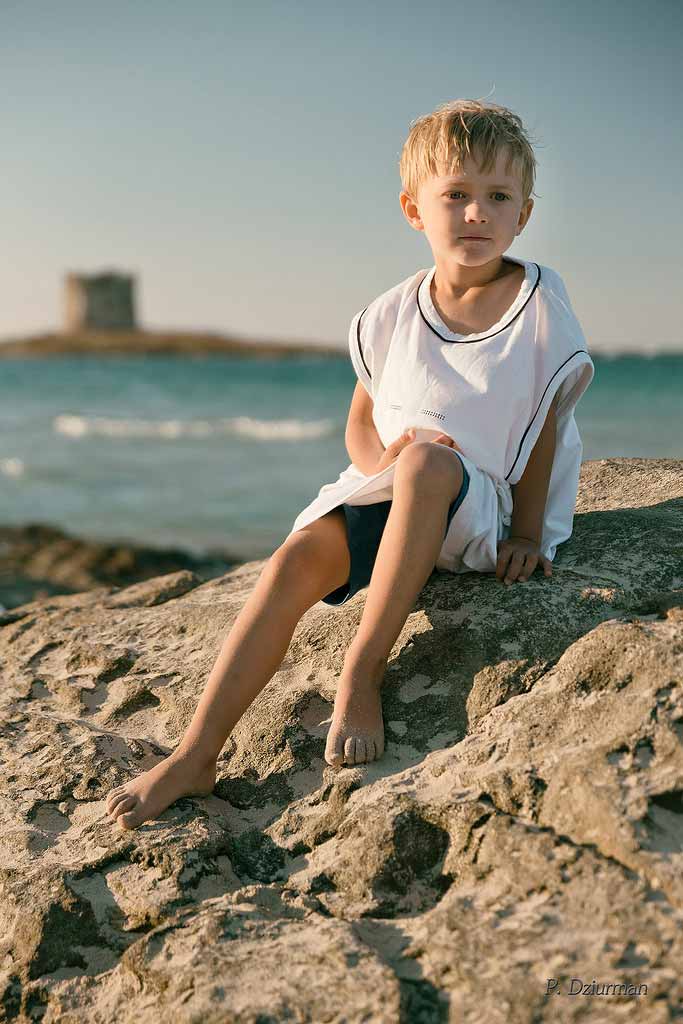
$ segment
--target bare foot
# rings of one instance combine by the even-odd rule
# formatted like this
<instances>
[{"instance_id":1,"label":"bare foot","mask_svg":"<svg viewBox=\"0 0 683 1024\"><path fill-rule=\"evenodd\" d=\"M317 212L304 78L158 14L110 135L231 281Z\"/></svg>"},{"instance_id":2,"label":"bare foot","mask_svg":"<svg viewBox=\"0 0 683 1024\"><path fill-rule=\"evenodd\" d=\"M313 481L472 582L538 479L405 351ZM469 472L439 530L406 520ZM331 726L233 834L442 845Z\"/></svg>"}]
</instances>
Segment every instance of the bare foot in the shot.
<instances>
[{"instance_id":1,"label":"bare foot","mask_svg":"<svg viewBox=\"0 0 683 1024\"><path fill-rule=\"evenodd\" d=\"M173 754L155 766L124 785L113 789L108 795L106 803L107 811L111 819L124 829L135 829L144 821L158 817L171 803L184 796L209 795L215 786L216 774L215 762L204 766L198 766L197 761Z\"/></svg>"},{"instance_id":2,"label":"bare foot","mask_svg":"<svg viewBox=\"0 0 683 1024\"><path fill-rule=\"evenodd\" d=\"M381 757L384 751L384 734L381 699L381 682L384 672L383 668L371 678L359 678L359 673L341 677L335 699L333 719L328 733L324 758L331 765L337 767L344 763L348 765L370 762Z\"/></svg>"}]
</instances>

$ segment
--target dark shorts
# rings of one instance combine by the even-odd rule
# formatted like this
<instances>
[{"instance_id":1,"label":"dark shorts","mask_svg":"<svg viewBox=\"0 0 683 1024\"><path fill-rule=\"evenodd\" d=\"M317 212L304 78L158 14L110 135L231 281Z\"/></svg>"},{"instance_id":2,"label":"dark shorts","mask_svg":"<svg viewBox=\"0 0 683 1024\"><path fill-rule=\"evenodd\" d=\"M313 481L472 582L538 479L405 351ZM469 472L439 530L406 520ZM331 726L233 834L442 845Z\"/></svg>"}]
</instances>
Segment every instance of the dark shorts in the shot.
<instances>
[{"instance_id":1,"label":"dark shorts","mask_svg":"<svg viewBox=\"0 0 683 1024\"><path fill-rule=\"evenodd\" d=\"M350 576L347 582L321 599L326 604L335 606L343 604L360 590L369 585L378 550L392 502L390 500L367 505L355 505L341 504L345 517L350 555ZM467 494L470 480L467 470L461 460L463 472L463 481L459 494L449 507L444 539L447 533L454 515Z\"/></svg>"}]
</instances>

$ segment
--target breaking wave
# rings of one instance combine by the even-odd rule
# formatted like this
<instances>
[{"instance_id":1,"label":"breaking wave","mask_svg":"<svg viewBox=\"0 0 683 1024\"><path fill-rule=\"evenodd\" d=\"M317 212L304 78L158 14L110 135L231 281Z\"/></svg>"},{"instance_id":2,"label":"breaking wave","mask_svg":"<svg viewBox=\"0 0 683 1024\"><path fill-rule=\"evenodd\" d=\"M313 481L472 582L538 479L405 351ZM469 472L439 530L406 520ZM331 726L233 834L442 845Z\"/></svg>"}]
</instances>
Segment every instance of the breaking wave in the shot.
<instances>
[{"instance_id":1,"label":"breaking wave","mask_svg":"<svg viewBox=\"0 0 683 1024\"><path fill-rule=\"evenodd\" d=\"M11 458L0 458L0 473L9 477L18 477L23 475L24 471L24 464L22 460L18 458L13 457Z\"/></svg>"},{"instance_id":2,"label":"breaking wave","mask_svg":"<svg viewBox=\"0 0 683 1024\"><path fill-rule=\"evenodd\" d=\"M242 416L205 420L186 421L175 419L159 421L131 418L92 417L72 414L60 414L53 419L54 432L73 438L81 438L90 436L107 437L114 439L147 438L170 440L181 438L201 439L219 436L234 436L269 441L313 440L332 435L337 427L333 419L306 421L295 419L263 420Z\"/></svg>"}]
</instances>

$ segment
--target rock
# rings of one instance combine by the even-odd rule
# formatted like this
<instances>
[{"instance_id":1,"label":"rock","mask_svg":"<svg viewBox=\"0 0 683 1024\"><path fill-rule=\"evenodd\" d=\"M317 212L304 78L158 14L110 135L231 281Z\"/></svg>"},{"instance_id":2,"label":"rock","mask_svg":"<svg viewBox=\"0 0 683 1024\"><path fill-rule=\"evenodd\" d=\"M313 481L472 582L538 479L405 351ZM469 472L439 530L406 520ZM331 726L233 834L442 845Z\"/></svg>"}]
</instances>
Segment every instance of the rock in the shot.
<instances>
[{"instance_id":1,"label":"rock","mask_svg":"<svg viewBox=\"0 0 683 1024\"><path fill-rule=\"evenodd\" d=\"M107 543L73 537L58 528L42 524L28 524L23 526L0 526L0 615L17 606L56 595L87 590L101 584L119 587L175 572L194 573L203 580L221 575L241 560L226 551L212 551L201 557L175 548L152 548L126 543Z\"/></svg>"},{"instance_id":2,"label":"rock","mask_svg":"<svg viewBox=\"0 0 683 1024\"><path fill-rule=\"evenodd\" d=\"M383 695L387 751L378 763L334 770L322 758L336 680L363 610L366 591L338 610L318 603L299 622L282 666L238 724L223 750L213 796L182 800L136 832L122 832L106 818L104 800L109 789L160 760L180 739L226 634L258 578L263 562L248 563L207 581L183 570L118 590L110 586L34 602L4 613L0 635L3 788L0 800L0 1019L78 1022L390 1022L675 1021L683 1004L683 610L683 461L610 459L584 463L574 536L558 552L552 575L504 588L492 575L432 573L393 649ZM569 994L572 986L631 985L621 994Z\"/></svg>"}]
</instances>

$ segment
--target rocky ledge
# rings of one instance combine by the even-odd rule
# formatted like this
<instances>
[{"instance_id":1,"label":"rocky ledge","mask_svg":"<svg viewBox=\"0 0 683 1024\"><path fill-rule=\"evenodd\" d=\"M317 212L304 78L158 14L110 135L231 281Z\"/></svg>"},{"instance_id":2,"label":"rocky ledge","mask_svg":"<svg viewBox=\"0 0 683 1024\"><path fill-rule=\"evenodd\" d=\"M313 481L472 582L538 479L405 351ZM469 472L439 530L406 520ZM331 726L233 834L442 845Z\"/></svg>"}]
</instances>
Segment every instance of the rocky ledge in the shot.
<instances>
[{"instance_id":1,"label":"rocky ledge","mask_svg":"<svg viewBox=\"0 0 683 1024\"><path fill-rule=\"evenodd\" d=\"M155 548L123 542L111 543L75 537L59 528L40 523L17 526L0 525L0 611L59 594L75 593L102 585L127 586L161 574L189 570L204 580L223 574L243 560L225 550L208 551L203 557L175 548Z\"/></svg>"},{"instance_id":2,"label":"rocky ledge","mask_svg":"<svg viewBox=\"0 0 683 1024\"><path fill-rule=\"evenodd\" d=\"M123 588L110 586L33 602L4 613L0 637L3 783L0 814L0 1017L49 1022L386 1022L660 1022L681 1020L683 935L683 461L610 459L584 463L574 536L557 554L553 576L503 588L493 575L433 573L393 648L383 696L387 749L378 763L334 770L322 758L342 658L362 614L366 591L338 610L319 603L302 618L280 670L241 720L224 749L213 796L182 801L135 832L120 832L105 816L107 790L154 763L178 742L226 633L257 579L262 563L250 562L208 581L185 569Z\"/></svg>"}]
</instances>

